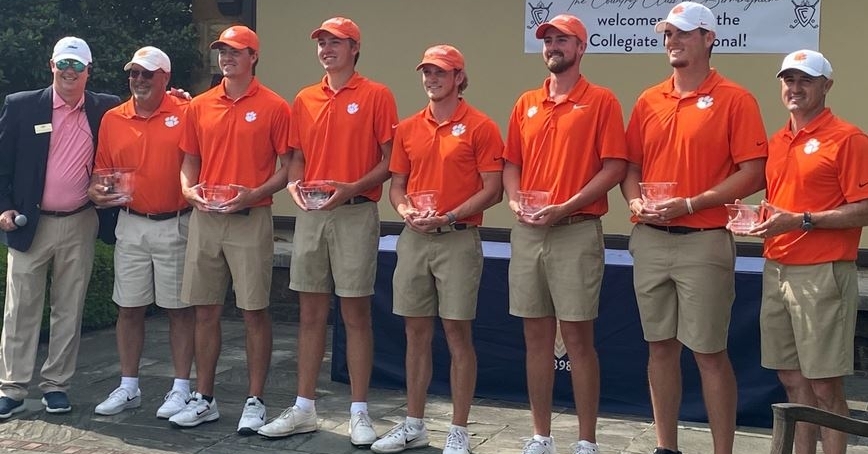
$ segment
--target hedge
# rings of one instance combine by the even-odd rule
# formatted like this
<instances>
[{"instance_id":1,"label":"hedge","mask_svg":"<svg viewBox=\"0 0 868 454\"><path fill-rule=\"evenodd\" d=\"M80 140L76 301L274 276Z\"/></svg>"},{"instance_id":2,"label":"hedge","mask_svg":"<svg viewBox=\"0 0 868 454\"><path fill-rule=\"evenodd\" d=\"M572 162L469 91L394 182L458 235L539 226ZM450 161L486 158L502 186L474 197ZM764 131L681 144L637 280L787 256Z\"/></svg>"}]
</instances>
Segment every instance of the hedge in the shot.
<instances>
[{"instance_id":1,"label":"hedge","mask_svg":"<svg viewBox=\"0 0 868 454\"><path fill-rule=\"evenodd\" d=\"M113 262L113 254L114 248L100 241L97 241L93 269L85 302L82 326L83 331L99 329L114 325L117 315L117 306L112 300L112 294L114 277ZM4 307L6 290L5 280L7 267L7 246L0 244L0 272L5 282L0 288L0 308ZM44 333L48 329L49 302L49 286L47 281L45 308L43 312L42 329ZM0 319L0 326L2 326L2 319Z\"/></svg>"}]
</instances>

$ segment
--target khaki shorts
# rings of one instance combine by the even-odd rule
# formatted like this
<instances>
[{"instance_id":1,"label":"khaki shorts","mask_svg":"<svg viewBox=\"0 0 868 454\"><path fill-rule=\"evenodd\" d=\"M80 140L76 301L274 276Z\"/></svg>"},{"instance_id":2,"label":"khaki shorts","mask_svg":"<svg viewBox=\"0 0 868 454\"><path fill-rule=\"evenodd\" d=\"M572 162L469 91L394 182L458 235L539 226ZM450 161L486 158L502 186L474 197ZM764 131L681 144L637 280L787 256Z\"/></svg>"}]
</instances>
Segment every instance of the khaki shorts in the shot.
<instances>
[{"instance_id":1,"label":"khaki shorts","mask_svg":"<svg viewBox=\"0 0 868 454\"><path fill-rule=\"evenodd\" d=\"M726 349L731 310L735 295L734 284L735 246L731 233L725 229L721 229L685 234L673 234L657 230L638 223L634 228L629 243L629 250L634 260L634 287L645 340L651 342L676 338L683 344L695 352L708 354L722 351Z\"/></svg>"},{"instance_id":2,"label":"khaki shorts","mask_svg":"<svg viewBox=\"0 0 868 454\"><path fill-rule=\"evenodd\" d=\"M477 298L483 265L483 256L479 231L475 228L438 234L421 234L405 228L399 237L396 248L397 263L393 278L393 313L400 316L417 317L438 317L451 320L473 320L476 315Z\"/></svg>"},{"instance_id":3,"label":"khaki shorts","mask_svg":"<svg viewBox=\"0 0 868 454\"><path fill-rule=\"evenodd\" d=\"M273 224L270 206L250 208L249 214L225 214L193 210L190 221L181 300L192 305L223 304L231 277L235 294L237 307L244 310L260 310L268 307L273 265Z\"/></svg>"},{"instance_id":4,"label":"khaki shorts","mask_svg":"<svg viewBox=\"0 0 868 454\"><path fill-rule=\"evenodd\" d=\"M770 369L781 370L800 370L804 377L811 379L836 377L853 374L854 341L858 299L858 281L856 267L853 262L831 262L814 265L790 266L767 260L764 267L763 280L763 295L760 319L762 354L762 366Z\"/></svg>"},{"instance_id":5,"label":"khaki shorts","mask_svg":"<svg viewBox=\"0 0 868 454\"><path fill-rule=\"evenodd\" d=\"M509 294L511 315L526 318L556 317L560 320L571 321L585 321L594 319L598 316L599 298L604 266L604 247L601 221L597 218L573 224L549 227L534 227L516 224L511 231L511 258L509 266Z\"/></svg>"},{"instance_id":6,"label":"khaki shorts","mask_svg":"<svg viewBox=\"0 0 868 454\"><path fill-rule=\"evenodd\" d=\"M174 218L157 221L134 215L120 210L116 232L117 242L114 252L115 277L113 295L113 299L120 307L141 307L155 302L158 306L168 309L188 307L190 305L180 302L181 280L183 275L190 214L185 214Z\"/></svg>"},{"instance_id":7,"label":"khaki shorts","mask_svg":"<svg viewBox=\"0 0 868 454\"><path fill-rule=\"evenodd\" d=\"M341 297L365 297L374 293L380 227L377 204L369 202L353 205L343 205L331 210L299 211L296 220L290 270L290 289L301 292L318 293L335 293Z\"/></svg>"}]
</instances>

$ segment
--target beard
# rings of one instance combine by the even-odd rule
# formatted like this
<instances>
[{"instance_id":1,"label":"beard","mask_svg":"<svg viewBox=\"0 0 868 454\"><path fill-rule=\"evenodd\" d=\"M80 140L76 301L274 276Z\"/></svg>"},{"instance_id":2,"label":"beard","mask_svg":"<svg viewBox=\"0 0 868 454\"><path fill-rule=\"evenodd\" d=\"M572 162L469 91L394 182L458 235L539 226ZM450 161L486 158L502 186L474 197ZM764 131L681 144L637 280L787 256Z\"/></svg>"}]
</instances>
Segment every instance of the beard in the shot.
<instances>
[{"instance_id":1,"label":"beard","mask_svg":"<svg viewBox=\"0 0 868 454\"><path fill-rule=\"evenodd\" d=\"M556 74L562 73L571 67L575 64L576 60L575 58L570 59L566 58L566 56L559 52L549 54L549 57L546 61L546 66L551 73ZM558 59L552 58L556 56L560 56L562 58Z\"/></svg>"}]
</instances>

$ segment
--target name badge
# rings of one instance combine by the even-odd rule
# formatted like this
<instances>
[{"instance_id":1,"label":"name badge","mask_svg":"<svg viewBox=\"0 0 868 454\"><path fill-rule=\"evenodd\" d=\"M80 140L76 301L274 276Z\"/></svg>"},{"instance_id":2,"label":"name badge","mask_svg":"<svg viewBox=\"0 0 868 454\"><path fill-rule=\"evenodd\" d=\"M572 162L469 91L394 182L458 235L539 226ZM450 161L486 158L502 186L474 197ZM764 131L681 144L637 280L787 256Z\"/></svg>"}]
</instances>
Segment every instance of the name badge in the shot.
<instances>
[{"instance_id":1,"label":"name badge","mask_svg":"<svg viewBox=\"0 0 868 454\"><path fill-rule=\"evenodd\" d=\"M42 124L34 125L34 130L35 134L41 134L48 133L52 132L52 124L50 123L44 123L46 124Z\"/></svg>"}]
</instances>

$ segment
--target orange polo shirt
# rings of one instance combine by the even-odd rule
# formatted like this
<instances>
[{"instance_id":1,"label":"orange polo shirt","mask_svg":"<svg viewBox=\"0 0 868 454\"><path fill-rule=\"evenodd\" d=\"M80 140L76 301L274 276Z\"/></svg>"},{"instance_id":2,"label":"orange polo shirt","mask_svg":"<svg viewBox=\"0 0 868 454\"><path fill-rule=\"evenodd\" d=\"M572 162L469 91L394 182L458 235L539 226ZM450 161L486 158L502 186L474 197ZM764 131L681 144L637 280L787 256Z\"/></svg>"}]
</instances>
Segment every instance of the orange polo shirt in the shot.
<instances>
[{"instance_id":1,"label":"orange polo shirt","mask_svg":"<svg viewBox=\"0 0 868 454\"><path fill-rule=\"evenodd\" d=\"M305 159L304 180L325 179L346 182L356 181L371 171L383 159L380 146L392 140L398 119L394 96L386 86L372 81L355 73L345 86L336 92L332 91L325 76L321 82L302 89L297 95L293 104L293 118L289 141L290 148L302 151ZM383 186L379 185L361 194L376 202L380 199Z\"/></svg>"},{"instance_id":2,"label":"orange polo shirt","mask_svg":"<svg viewBox=\"0 0 868 454\"><path fill-rule=\"evenodd\" d=\"M183 155L179 148L179 141L186 122L185 113L188 101L172 96L164 95L161 103L155 112L148 118L136 116L133 98L105 113L100 128L95 168L134 168L136 183L130 208L141 213L162 213L181 210L189 205L181 194L179 176Z\"/></svg>"},{"instance_id":3,"label":"orange polo shirt","mask_svg":"<svg viewBox=\"0 0 868 454\"><path fill-rule=\"evenodd\" d=\"M251 188L259 187L275 174L277 156L287 153L290 122L290 110L287 101L254 78L244 95L234 101L225 94L225 81L193 99L188 109L188 120L179 146L186 153L201 157L201 169L198 181L210 184L236 184ZM272 196L267 196L250 206L269 206L272 202Z\"/></svg>"},{"instance_id":4,"label":"orange polo shirt","mask_svg":"<svg viewBox=\"0 0 868 454\"><path fill-rule=\"evenodd\" d=\"M641 181L654 182L674 181L678 183L674 195L682 197L694 196L718 184L738 170L738 163L767 157L767 140L759 108L755 98L745 89L721 76L716 70L712 70L700 87L693 94L681 98L674 91L674 77L646 90L640 96L632 113L627 129L627 139L630 161L640 166L642 171ZM722 205L679 217L671 225L701 228L723 227L727 222L727 211Z\"/></svg>"},{"instance_id":5,"label":"orange polo shirt","mask_svg":"<svg viewBox=\"0 0 868 454\"><path fill-rule=\"evenodd\" d=\"M401 122L396 130L390 163L390 172L408 175L407 193L425 190L439 190L438 210L441 214L456 208L483 188L481 172L502 172L501 157L504 145L497 125L487 116L462 99L451 119L440 124L435 120L428 107ZM481 212L458 221L474 225L481 225L484 216Z\"/></svg>"},{"instance_id":6,"label":"orange polo shirt","mask_svg":"<svg viewBox=\"0 0 868 454\"><path fill-rule=\"evenodd\" d=\"M520 189L525 190L543 190L552 192L551 204L563 203L577 193L601 170L604 159L626 159L627 155L621 106L609 89L589 83L583 75L575 85L564 102L556 103L549 97L550 78L541 88L525 92L517 101L510 116L504 158L521 168ZM605 193L601 198L583 207L575 213L602 215L609 211Z\"/></svg>"},{"instance_id":7,"label":"orange polo shirt","mask_svg":"<svg viewBox=\"0 0 868 454\"><path fill-rule=\"evenodd\" d=\"M768 200L774 206L797 213L830 210L845 204L868 199L868 136L855 126L836 117L827 109L794 135L789 123L770 138L769 155L766 170ZM788 265L802 265L844 260L853 261L857 258L861 227L847 229L828 229L816 228L808 232L794 230L766 239L764 245L764 257Z\"/></svg>"}]
</instances>

